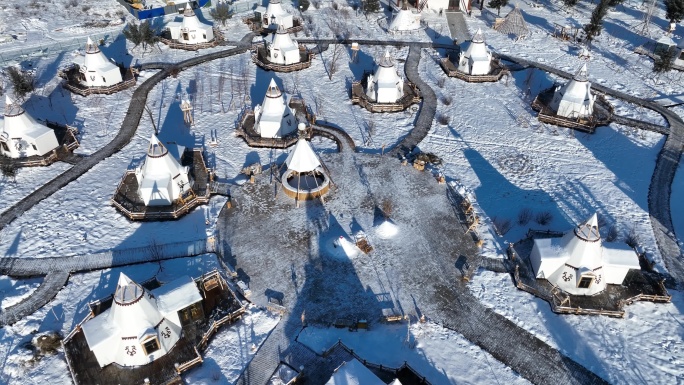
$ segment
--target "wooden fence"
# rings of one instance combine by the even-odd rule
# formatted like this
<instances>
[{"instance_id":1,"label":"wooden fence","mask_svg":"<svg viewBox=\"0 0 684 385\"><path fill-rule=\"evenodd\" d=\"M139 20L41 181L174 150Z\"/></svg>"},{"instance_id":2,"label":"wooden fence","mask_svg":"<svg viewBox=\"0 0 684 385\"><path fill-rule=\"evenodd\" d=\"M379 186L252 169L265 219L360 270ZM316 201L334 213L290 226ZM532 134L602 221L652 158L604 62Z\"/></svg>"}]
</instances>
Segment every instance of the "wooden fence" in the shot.
<instances>
[{"instance_id":1,"label":"wooden fence","mask_svg":"<svg viewBox=\"0 0 684 385\"><path fill-rule=\"evenodd\" d=\"M200 49L212 48L222 44L224 40L224 37L220 30L216 27L213 27L214 38L211 42L206 42L193 44L181 43L170 39L165 37L160 37L160 41L165 44L171 48L176 49L180 49L190 51L196 51Z\"/></svg>"},{"instance_id":2,"label":"wooden fence","mask_svg":"<svg viewBox=\"0 0 684 385\"><path fill-rule=\"evenodd\" d=\"M353 104L358 104L373 113L378 112L397 112L405 110L414 103L420 102L420 93L417 87L412 82L405 82L404 86L405 88L403 96L394 103L378 103L370 100L364 91L364 86L363 82L352 82L351 100Z\"/></svg>"},{"instance_id":3,"label":"wooden fence","mask_svg":"<svg viewBox=\"0 0 684 385\"><path fill-rule=\"evenodd\" d=\"M131 87L136 84L137 80L133 68L129 68L124 80L121 82L111 86L105 87L86 87L79 84L73 84L67 80L62 81L62 87L74 93L85 97L94 94L104 94L109 95Z\"/></svg>"},{"instance_id":4,"label":"wooden fence","mask_svg":"<svg viewBox=\"0 0 684 385\"><path fill-rule=\"evenodd\" d=\"M459 71L454 65L448 57L440 59L440 65L449 77L455 77L470 83L491 82L495 82L501 79L506 74L510 73L500 62L498 59L492 59L491 64L491 70L489 75L472 75Z\"/></svg>"},{"instance_id":5,"label":"wooden fence","mask_svg":"<svg viewBox=\"0 0 684 385\"><path fill-rule=\"evenodd\" d=\"M286 73L301 70L310 67L315 54L309 51L304 45L299 44L300 56L300 62L289 64L282 64L272 63L266 59L264 52L266 52L265 43L257 43L252 46L253 53L252 54L252 59L255 64L267 70Z\"/></svg>"}]
</instances>

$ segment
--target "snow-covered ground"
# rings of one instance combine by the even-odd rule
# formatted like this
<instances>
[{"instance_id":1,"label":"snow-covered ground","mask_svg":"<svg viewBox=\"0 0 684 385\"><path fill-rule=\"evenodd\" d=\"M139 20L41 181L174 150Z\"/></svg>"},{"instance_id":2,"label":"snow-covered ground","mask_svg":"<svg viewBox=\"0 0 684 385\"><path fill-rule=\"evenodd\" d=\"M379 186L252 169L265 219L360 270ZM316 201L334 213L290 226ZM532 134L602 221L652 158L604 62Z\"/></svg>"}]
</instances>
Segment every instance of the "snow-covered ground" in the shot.
<instances>
[{"instance_id":1,"label":"snow-covered ground","mask_svg":"<svg viewBox=\"0 0 684 385\"><path fill-rule=\"evenodd\" d=\"M71 377L62 352L52 356L46 356L34 361L32 352L26 348L26 344L37 334L53 331L66 335L89 313L88 303L112 294L121 271L139 283L155 276L161 282L168 282L184 275L195 277L220 267L215 255L208 254L202 256L165 261L160 264L152 263L72 275L67 285L49 304L32 315L11 326L6 326L0 329L0 359L3 363L0 372L0 384L26 384L28 379L37 384L71 384ZM189 372L190 383L210 383L229 384L234 383L240 372L250 360L255 351L278 321L278 318L251 306L245 316L236 324L225 327L215 335L208 349L203 356L205 362L201 368ZM21 285L36 285L34 281L26 280ZM0 286L5 287L5 280L0 280Z\"/></svg>"},{"instance_id":2,"label":"snow-covered ground","mask_svg":"<svg viewBox=\"0 0 684 385\"><path fill-rule=\"evenodd\" d=\"M406 362L421 375L426 377L433 385L464 384L525 384L529 383L487 353L472 344L457 333L433 323L422 323L391 325L380 324L367 331L351 332L345 329L310 326L303 329L298 336L299 341L317 352L327 350L340 340L362 358L372 363L385 365L391 367L399 367Z\"/></svg>"},{"instance_id":3,"label":"snow-covered ground","mask_svg":"<svg viewBox=\"0 0 684 385\"><path fill-rule=\"evenodd\" d=\"M518 241L530 227L564 231L596 211L623 236L634 227L644 248L663 268L649 221L646 199L653 167L665 137L612 124L591 135L539 124L528 104L537 92L553 83L556 78L536 70L517 71L510 79L494 84L466 84L446 77L433 59L436 52L424 49L419 72L439 98L437 114L450 116L446 126L436 122L420 149L443 157L443 174L473 192L486 217L512 221L512 229L501 238L482 225L480 229L488 241L482 253L497 258L504 241ZM330 81L325 64L331 60L334 46L315 58L311 68L285 75L257 70L247 53L191 68L160 83L149 95L148 104L163 141L207 146L209 164L223 181L242 183L241 169L249 163L283 162L286 151L249 148L232 134L241 108L261 103L271 75L285 91L301 95L320 119L348 131L362 152L376 153L397 143L414 126L415 110L392 114L371 114L349 102L348 87L366 71L371 71L385 47L361 47L358 63L349 64L349 48L343 47L339 70ZM486 304L613 383L676 383L681 380L684 301L680 292L673 291L673 304L637 303L627 308L627 319L552 315L547 304L513 288L509 277L481 271L471 285L471 290ZM136 135L128 146L23 215L1 231L0 255L26 257L69 255L166 242L201 239L214 232L216 218L225 200L219 197L176 222L131 223L108 204L123 171L142 159L154 127L146 113ZM67 46L88 36L112 32L102 50L118 62L135 63L184 60L198 53L164 48L141 54L116 35L123 26L94 26L88 22L132 17L116 2L53 0L53 7L39 2L0 4L0 62L3 54L50 43ZM375 329L366 333L338 335L336 330L306 328L313 347L327 347L340 338L370 360L395 365L372 340L393 345L413 363L434 374L433 383L525 383L490 356L452 332L431 324L418 324L410 328L419 345L413 350L403 346L405 327ZM86 302L111 293L112 276L122 270L139 280L154 275L159 266L155 264L75 275L51 304L15 325L0 330L0 354L3 363L0 383L21 383L28 377L42 383L70 383L68 372L61 356L48 357L29 367L30 354L21 346L37 331L58 330L65 334L84 317ZM57 71L71 61L74 47L64 52L9 60L36 70L39 89L24 105L36 117L75 125L81 132L80 154L92 154L113 138L123 119L133 90L109 96L75 97L58 87ZM589 70L590 80L644 98L661 98L679 94L682 84L681 73L673 72L656 78L651 72L652 61L631 51L645 40L638 35L644 4L631 0L606 16L605 29L593 44ZM580 2L570 14L556 2L542 1L543 8L531 8L532 0L519 2L533 35L517 42L490 29L493 13L466 18L471 32L482 26L488 45L499 52L526 57L573 73L581 64L578 46L552 38L553 24L585 25L595 4ZM277 321L263 312L252 311L241 323L216 335L208 350L204 366L188 375L191 383L232 383L252 354L251 343L259 344ZM429 41L448 32L445 19L432 12L425 15L431 30L395 36L382 31L382 13L365 18L339 3L337 12L328 1L303 13L312 24L298 36L330 37L333 28L351 37L419 41ZM68 167L60 163L44 168L19 170L16 183L1 179L2 211ZM672 217L680 240L684 233L684 172L680 166L672 190ZM39 284L39 280L11 281L0 281L4 307L20 300ZM215 266L210 258L170 261L161 276L182 273L196 275L190 268ZM663 125L662 117L626 103L613 100L618 114ZM517 215L523 207L554 215L550 225L517 225ZM239 40L249 31L237 15L221 28L229 41ZM183 124L178 102L189 93L193 101L195 124L189 131ZM652 19L652 34L657 39L667 24L661 3ZM401 71L408 49L389 48ZM323 138L312 142L317 151L333 151L334 143ZM208 146L212 136L218 136L218 146ZM684 31L679 25L674 37L680 39ZM140 82L153 73L143 71ZM448 35L438 41L450 43Z\"/></svg>"},{"instance_id":4,"label":"snow-covered ground","mask_svg":"<svg viewBox=\"0 0 684 385\"><path fill-rule=\"evenodd\" d=\"M42 282L43 278L17 279L13 279L7 276L0 276L0 308L6 308L20 302L22 300L31 294Z\"/></svg>"}]
</instances>

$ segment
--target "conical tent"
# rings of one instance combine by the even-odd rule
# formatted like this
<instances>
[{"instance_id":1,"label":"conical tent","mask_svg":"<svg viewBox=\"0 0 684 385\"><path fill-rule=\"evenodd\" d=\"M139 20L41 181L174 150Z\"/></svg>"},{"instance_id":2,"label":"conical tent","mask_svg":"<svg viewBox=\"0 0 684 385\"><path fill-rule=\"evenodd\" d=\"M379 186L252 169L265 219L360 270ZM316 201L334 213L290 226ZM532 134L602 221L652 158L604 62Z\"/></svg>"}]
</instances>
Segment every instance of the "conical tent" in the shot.
<instances>
[{"instance_id":1,"label":"conical tent","mask_svg":"<svg viewBox=\"0 0 684 385\"><path fill-rule=\"evenodd\" d=\"M333 373L326 385L386 385L382 380L355 358L342 363Z\"/></svg>"},{"instance_id":2,"label":"conical tent","mask_svg":"<svg viewBox=\"0 0 684 385\"><path fill-rule=\"evenodd\" d=\"M185 44L194 44L210 42L214 39L213 29L212 26L200 22L188 2L183 12L183 18L181 22L176 21L166 24L172 39Z\"/></svg>"},{"instance_id":3,"label":"conical tent","mask_svg":"<svg viewBox=\"0 0 684 385\"><path fill-rule=\"evenodd\" d=\"M383 56L378 63L378 67L374 75L368 77L366 93L370 100L380 103L394 103L402 97L404 81L398 74L390 53L386 50Z\"/></svg>"},{"instance_id":4,"label":"conical tent","mask_svg":"<svg viewBox=\"0 0 684 385\"><path fill-rule=\"evenodd\" d=\"M86 45L85 55L80 70L82 77L82 83L88 87L95 87L110 86L122 82L121 72L118 66L108 60L95 43L88 37Z\"/></svg>"},{"instance_id":5,"label":"conical tent","mask_svg":"<svg viewBox=\"0 0 684 385\"><path fill-rule=\"evenodd\" d=\"M583 64L576 73L571 80L564 85L557 88L551 101L548 106L558 115L570 118L585 118L593 115L593 108L596 97L591 91L591 84L588 80L588 74L587 65Z\"/></svg>"},{"instance_id":6,"label":"conical tent","mask_svg":"<svg viewBox=\"0 0 684 385\"><path fill-rule=\"evenodd\" d=\"M138 181L138 193L146 206L163 206L170 205L191 187L188 175L189 171L188 167L181 166L179 162L158 139L155 135L152 135L148 149L147 155L143 165L136 170L136 177Z\"/></svg>"},{"instance_id":7,"label":"conical tent","mask_svg":"<svg viewBox=\"0 0 684 385\"><path fill-rule=\"evenodd\" d=\"M471 75L487 75L491 69L491 62L492 54L486 49L484 35L479 27L466 51L461 53L459 60L458 70Z\"/></svg>"},{"instance_id":8,"label":"conical tent","mask_svg":"<svg viewBox=\"0 0 684 385\"><path fill-rule=\"evenodd\" d=\"M294 131L297 126L297 120L295 116L295 112L288 104L287 98L283 94L278 87L272 78L262 104L257 106L254 111L255 115L255 129L263 138L280 138Z\"/></svg>"},{"instance_id":9,"label":"conical tent","mask_svg":"<svg viewBox=\"0 0 684 385\"><path fill-rule=\"evenodd\" d=\"M388 28L390 32L410 31L420 29L421 27L421 17L420 13L415 13L407 8L403 6L394 17L391 22Z\"/></svg>"},{"instance_id":10,"label":"conical tent","mask_svg":"<svg viewBox=\"0 0 684 385\"><path fill-rule=\"evenodd\" d=\"M19 158L33 156L42 156L59 147L59 143L53 130L38 122L24 110L20 104L16 102L6 95L4 116L0 121L0 154L14 158Z\"/></svg>"},{"instance_id":11,"label":"conical tent","mask_svg":"<svg viewBox=\"0 0 684 385\"><path fill-rule=\"evenodd\" d=\"M522 14L521 10L516 5L513 10L506 15L503 21L499 24L494 26L494 29L501 33L508 35L514 35L519 38L525 37L529 35L529 30Z\"/></svg>"},{"instance_id":12,"label":"conical tent","mask_svg":"<svg viewBox=\"0 0 684 385\"><path fill-rule=\"evenodd\" d=\"M312 172L321 166L321 163L308 142L304 139L300 138L293 149L288 156L285 163L286 163L288 169L300 173Z\"/></svg>"},{"instance_id":13,"label":"conical tent","mask_svg":"<svg viewBox=\"0 0 684 385\"><path fill-rule=\"evenodd\" d=\"M621 284L630 269L639 269L638 257L634 251L625 245L603 243L600 234L598 224L598 218L596 213L560 238L549 238L535 239L530 258L536 277L546 279L553 285L570 294L590 296L605 290L607 284Z\"/></svg>"},{"instance_id":14,"label":"conical tent","mask_svg":"<svg viewBox=\"0 0 684 385\"><path fill-rule=\"evenodd\" d=\"M272 28L276 27L281 28L288 29L293 27L293 16L284 10L280 0L270 0L263 18L266 20L265 24Z\"/></svg>"},{"instance_id":15,"label":"conical tent","mask_svg":"<svg viewBox=\"0 0 684 385\"><path fill-rule=\"evenodd\" d=\"M269 57L268 59L271 63L287 65L298 63L301 61L298 44L294 41L283 27L279 25L277 32L272 34L267 46Z\"/></svg>"}]
</instances>

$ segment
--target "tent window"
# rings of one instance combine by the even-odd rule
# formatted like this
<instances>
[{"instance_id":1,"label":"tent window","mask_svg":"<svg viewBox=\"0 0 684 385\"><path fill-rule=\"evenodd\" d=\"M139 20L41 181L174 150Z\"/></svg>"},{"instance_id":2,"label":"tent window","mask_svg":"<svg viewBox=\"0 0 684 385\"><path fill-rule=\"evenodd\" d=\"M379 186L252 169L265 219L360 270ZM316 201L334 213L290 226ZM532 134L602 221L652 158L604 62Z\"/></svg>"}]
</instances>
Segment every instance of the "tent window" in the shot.
<instances>
[{"instance_id":1,"label":"tent window","mask_svg":"<svg viewBox=\"0 0 684 385\"><path fill-rule=\"evenodd\" d=\"M32 144L33 149L36 151L38 150L35 144Z\"/></svg>"},{"instance_id":2,"label":"tent window","mask_svg":"<svg viewBox=\"0 0 684 385\"><path fill-rule=\"evenodd\" d=\"M147 355L148 355L160 349L160 347L158 341L156 337L153 337L147 341L143 344L143 348L146 354Z\"/></svg>"},{"instance_id":3,"label":"tent window","mask_svg":"<svg viewBox=\"0 0 684 385\"><path fill-rule=\"evenodd\" d=\"M7 152L11 151L10 150L6 142L1 142L2 147L3 151Z\"/></svg>"},{"instance_id":4,"label":"tent window","mask_svg":"<svg viewBox=\"0 0 684 385\"><path fill-rule=\"evenodd\" d=\"M591 286L593 279L593 277L591 276L582 276L579 281L577 286L579 287L577 288L588 288Z\"/></svg>"},{"instance_id":5,"label":"tent window","mask_svg":"<svg viewBox=\"0 0 684 385\"><path fill-rule=\"evenodd\" d=\"M206 41L207 36L206 38L206 34L207 33L203 34L203 37Z\"/></svg>"}]
</instances>

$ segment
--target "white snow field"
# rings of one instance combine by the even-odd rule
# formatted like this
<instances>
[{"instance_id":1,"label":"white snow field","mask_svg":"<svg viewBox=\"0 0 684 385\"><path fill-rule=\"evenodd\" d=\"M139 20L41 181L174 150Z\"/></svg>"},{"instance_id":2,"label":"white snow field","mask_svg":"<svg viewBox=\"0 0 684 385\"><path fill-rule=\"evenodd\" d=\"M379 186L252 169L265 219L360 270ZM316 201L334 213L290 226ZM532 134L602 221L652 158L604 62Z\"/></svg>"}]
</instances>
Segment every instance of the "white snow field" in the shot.
<instances>
[{"instance_id":1,"label":"white snow field","mask_svg":"<svg viewBox=\"0 0 684 385\"><path fill-rule=\"evenodd\" d=\"M521 240L529 228L566 231L595 211L623 237L633 229L638 235L642 249L665 271L650 224L647 201L650 179L665 136L613 124L589 135L539 123L529 104L536 94L561 79L537 70L521 70L497 83L469 84L446 77L436 61L437 51L424 48L418 72L438 96L437 115L429 134L418 149L441 156L443 164L434 170L472 194L485 221L478 230L486 242L480 253L489 258L502 258L506 243ZM338 71L329 80L327 71L335 46L316 56L310 69L288 74L264 72L253 64L247 53L193 67L156 85L146 101L162 141L207 148L209 166L215 168L220 179L237 187L246 180L239 171L252 163L283 162L287 151L250 148L232 134L242 108L261 104L271 76L285 92L301 95L319 119L347 131L361 152L377 155L395 145L413 128L418 108L392 114L371 114L350 102L348 87L366 71L374 71L375 61L387 47L362 45L357 63L350 63L350 47L343 47ZM37 73L37 90L23 105L35 117L69 124L79 128L81 145L76 154L92 154L111 140L122 123L134 88L109 96L76 97L60 87L57 75L85 45L86 36L105 37L104 53L125 65L184 60L199 54L161 46L145 53L124 40L119 31L132 18L115 0L0 3L0 65L20 65ZM628 307L625 319L553 314L546 303L514 288L508 275L481 270L469 284L471 292L485 304L610 382L632 384L670 384L684 382L684 300L681 292L672 290L672 304L637 303ZM128 146L0 230L0 256L19 258L82 255L100 251L206 238L216 232L216 220L226 198L217 197L178 221L137 223L126 220L108 202L125 170L141 161L154 128L149 116L144 113L137 133ZM312 327L305 328L298 339L318 352L340 339L368 361L398 366L406 360L434 384L528 383L523 378L456 333L430 322L423 324L378 327L359 333ZM197 275L219 266L214 255L204 255L156 264L146 264L74 275L51 303L14 325L0 329L0 383L15 384L36 383L71 384L71 378L61 353L34 362L32 353L23 347L38 332L57 331L66 335L86 314L87 302L111 294L113 279L121 271L140 281L155 275L165 281L184 274ZM589 80L645 99L674 99L683 87L681 73L673 71L657 77L652 74L652 60L632 52L646 40L639 35L645 3L629 0L607 15L603 33L593 42L589 67ZM578 59L579 46L553 38L553 23L579 26L588 22L594 3L582 2L569 12L557 1L541 0L542 8L531 7L533 0L519 2L532 35L517 42L490 29L496 10L466 18L470 32L483 28L487 45L495 51L536 61L573 73L585 61ZM451 43L445 18L430 10L423 16L431 28L399 36L385 32L387 11L366 17L338 1L337 12L330 1L319 1L303 14L307 26L296 38L328 38L340 33L351 38L425 42ZM204 364L185 375L188 384L232 384L278 321L274 316L252 307L242 321L217 333L204 355ZM0 179L0 210L6 209L69 167L62 162L44 168L20 169L15 180ZM0 305L4 308L24 299L40 284L41 279L14 280L0 277ZM684 172L681 164L672 187L671 214L680 241L684 236ZM611 98L617 114L658 124L666 123L660 115ZM537 213L548 211L554 218L548 225L517 225L517 214L526 207ZM239 14L220 27L228 41L239 41L248 31ZM384 243L400 242L408 229L385 225L372 231ZM649 31L657 39L667 25L662 4L658 3ZM189 96L194 107L195 126L184 126L179 101ZM355 246L333 248L332 239L325 252L342 260L357 258ZM388 47L401 72L409 49ZM312 141L317 152L335 152L333 141L317 138ZM510 219L513 228L498 237L490 225ZM684 27L678 26L672 37L677 41L684 36ZM403 343L408 334L416 344L414 349ZM142 71L138 85L155 72ZM175 17L153 20L157 27ZM439 123L441 114L449 117L448 125ZM219 47L198 52L204 54L226 48ZM674 106L673 111L684 115L684 108ZM508 6L501 9L502 17L512 8Z\"/></svg>"}]
</instances>

